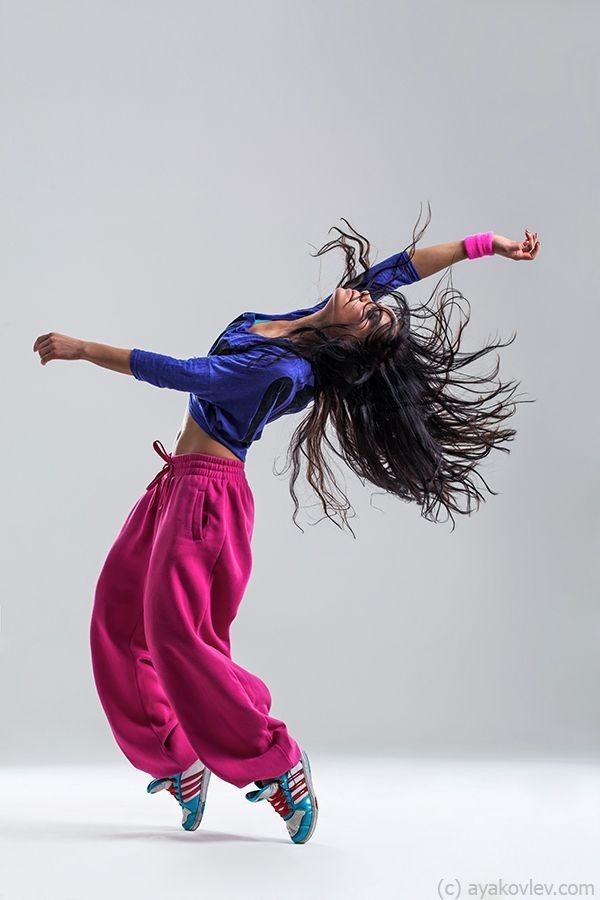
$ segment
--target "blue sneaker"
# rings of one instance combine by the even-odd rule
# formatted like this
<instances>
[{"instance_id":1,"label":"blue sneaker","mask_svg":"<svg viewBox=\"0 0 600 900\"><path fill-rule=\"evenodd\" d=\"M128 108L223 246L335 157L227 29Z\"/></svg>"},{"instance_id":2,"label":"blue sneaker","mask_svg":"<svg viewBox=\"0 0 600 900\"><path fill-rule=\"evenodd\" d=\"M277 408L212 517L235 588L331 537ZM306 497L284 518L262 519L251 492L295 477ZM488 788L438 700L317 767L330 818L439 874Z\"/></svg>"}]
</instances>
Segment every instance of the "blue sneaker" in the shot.
<instances>
[{"instance_id":1,"label":"blue sneaker","mask_svg":"<svg viewBox=\"0 0 600 900\"><path fill-rule=\"evenodd\" d=\"M267 779L254 781L260 789L244 794L249 801L254 802L266 799L284 820L293 843L306 843L312 835L316 825L318 813L318 805L312 782L310 764L306 752L302 751L301 759L291 769L274 779Z\"/></svg>"},{"instance_id":2,"label":"blue sneaker","mask_svg":"<svg viewBox=\"0 0 600 900\"><path fill-rule=\"evenodd\" d=\"M166 788L178 800L183 812L182 825L185 830L190 831L197 829L203 816L206 798L211 772L198 758L187 770L168 777L155 779L148 784L147 793L156 793Z\"/></svg>"}]
</instances>

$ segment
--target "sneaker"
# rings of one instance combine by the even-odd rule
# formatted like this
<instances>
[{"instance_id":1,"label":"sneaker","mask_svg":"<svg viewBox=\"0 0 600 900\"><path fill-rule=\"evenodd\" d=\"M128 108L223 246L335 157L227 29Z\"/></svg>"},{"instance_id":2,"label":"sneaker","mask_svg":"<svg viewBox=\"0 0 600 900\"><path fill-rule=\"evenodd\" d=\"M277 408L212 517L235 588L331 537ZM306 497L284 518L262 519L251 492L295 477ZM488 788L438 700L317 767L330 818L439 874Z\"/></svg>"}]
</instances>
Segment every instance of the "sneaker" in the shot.
<instances>
[{"instance_id":1,"label":"sneaker","mask_svg":"<svg viewBox=\"0 0 600 900\"><path fill-rule=\"evenodd\" d=\"M211 772L199 759L184 771L168 777L155 779L148 784L147 793L156 793L161 790L166 789L178 800L183 812L182 825L185 830L191 831L197 829L202 819Z\"/></svg>"},{"instance_id":2,"label":"sneaker","mask_svg":"<svg viewBox=\"0 0 600 900\"><path fill-rule=\"evenodd\" d=\"M274 779L258 780L254 782L260 789L244 794L249 801L254 802L266 799L284 820L293 843L306 843L312 835L317 822L318 810L317 798L313 788L310 765L307 754L303 750L301 758L291 769Z\"/></svg>"}]
</instances>

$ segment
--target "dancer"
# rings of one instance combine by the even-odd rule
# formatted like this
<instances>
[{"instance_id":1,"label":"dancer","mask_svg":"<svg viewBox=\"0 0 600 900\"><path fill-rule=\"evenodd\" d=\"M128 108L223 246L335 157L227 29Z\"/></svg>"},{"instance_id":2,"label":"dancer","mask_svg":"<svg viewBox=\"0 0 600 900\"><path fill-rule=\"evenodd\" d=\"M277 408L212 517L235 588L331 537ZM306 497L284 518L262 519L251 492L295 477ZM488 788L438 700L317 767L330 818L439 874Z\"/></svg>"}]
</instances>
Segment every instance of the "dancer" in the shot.
<instances>
[{"instance_id":1,"label":"dancer","mask_svg":"<svg viewBox=\"0 0 600 900\"><path fill-rule=\"evenodd\" d=\"M484 383L484 378L453 377L454 372L500 344L469 354L458 353L459 339L449 345L444 301L433 317L438 326L427 340L412 325L415 314L397 288L424 278L461 260L496 254L517 260L534 260L541 246L534 231L520 243L489 232L474 234L462 240L415 249L421 233L408 248L370 267L368 241L353 230L317 253L340 247L346 255L346 272L332 294L315 305L285 313L241 312L217 338L206 355L182 360L144 349L120 349L52 332L37 337L33 348L43 365L54 359L82 359L153 385L189 393L186 417L170 454L158 439L152 445L165 462L131 509L109 551L97 581L90 624L92 667L99 698L118 746L135 767L152 775L148 793L167 789L181 805L183 829L193 832L202 820L211 773L241 788L253 781L258 789L245 794L252 803L265 798L282 818L293 843L306 843L315 831L318 808L309 759L282 721L270 715L272 697L264 680L232 660L229 632L251 575L255 500L244 469L248 448L259 439L266 424L311 405L291 441L295 483L301 453L308 461L307 479L318 494L327 518L338 512L346 523L348 504L336 501L320 444L332 445L324 429L332 423L342 450L336 452L365 481L421 506L428 519L436 503L464 514L455 501L462 492L471 498L474 463L516 433L497 424L512 413L499 387L478 399L453 396L452 386ZM363 272L356 274L353 247L346 240L358 241ZM387 295L396 305L380 302Z\"/></svg>"}]
</instances>

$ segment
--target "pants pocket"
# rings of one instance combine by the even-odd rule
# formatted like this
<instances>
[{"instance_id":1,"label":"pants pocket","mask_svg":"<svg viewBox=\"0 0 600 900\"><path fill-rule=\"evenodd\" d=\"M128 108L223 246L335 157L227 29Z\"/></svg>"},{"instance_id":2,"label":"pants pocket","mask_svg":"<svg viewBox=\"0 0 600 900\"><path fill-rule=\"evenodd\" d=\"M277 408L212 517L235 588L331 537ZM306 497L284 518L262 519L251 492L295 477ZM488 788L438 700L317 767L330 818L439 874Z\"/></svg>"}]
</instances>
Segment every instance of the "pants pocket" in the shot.
<instances>
[{"instance_id":1,"label":"pants pocket","mask_svg":"<svg viewBox=\"0 0 600 900\"><path fill-rule=\"evenodd\" d=\"M191 507L191 535L193 540L200 541L204 539L205 530L204 523L204 514L206 490L197 489L194 494Z\"/></svg>"}]
</instances>

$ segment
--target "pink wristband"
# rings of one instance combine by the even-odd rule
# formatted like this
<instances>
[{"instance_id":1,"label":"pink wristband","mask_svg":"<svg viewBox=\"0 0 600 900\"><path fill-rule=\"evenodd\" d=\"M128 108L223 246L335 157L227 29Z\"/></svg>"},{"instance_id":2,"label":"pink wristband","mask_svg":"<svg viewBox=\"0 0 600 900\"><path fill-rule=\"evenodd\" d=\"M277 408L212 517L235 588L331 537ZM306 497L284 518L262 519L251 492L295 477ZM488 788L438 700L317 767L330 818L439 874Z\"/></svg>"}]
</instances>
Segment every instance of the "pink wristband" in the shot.
<instances>
[{"instance_id":1,"label":"pink wristband","mask_svg":"<svg viewBox=\"0 0 600 900\"><path fill-rule=\"evenodd\" d=\"M463 242L468 258L473 259L488 255L493 255L494 251L492 246L493 232L487 232L474 234L464 238Z\"/></svg>"}]
</instances>

